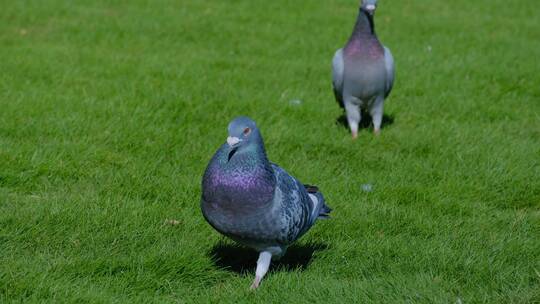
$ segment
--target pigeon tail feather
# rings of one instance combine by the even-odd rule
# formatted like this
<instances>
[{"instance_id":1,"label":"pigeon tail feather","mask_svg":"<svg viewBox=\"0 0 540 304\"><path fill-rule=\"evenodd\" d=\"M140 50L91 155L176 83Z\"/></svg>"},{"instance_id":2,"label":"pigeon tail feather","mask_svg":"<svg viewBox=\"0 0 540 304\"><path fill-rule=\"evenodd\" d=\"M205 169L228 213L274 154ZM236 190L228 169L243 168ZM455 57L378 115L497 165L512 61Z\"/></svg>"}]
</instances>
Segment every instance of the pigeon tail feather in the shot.
<instances>
[{"instance_id":1,"label":"pigeon tail feather","mask_svg":"<svg viewBox=\"0 0 540 304\"><path fill-rule=\"evenodd\" d=\"M305 184L304 186L308 194L314 195L317 199L318 205L317 203L316 210L319 210L316 214L318 219L329 219L330 215L329 214L332 210L326 203L323 195L319 190L317 186Z\"/></svg>"}]
</instances>

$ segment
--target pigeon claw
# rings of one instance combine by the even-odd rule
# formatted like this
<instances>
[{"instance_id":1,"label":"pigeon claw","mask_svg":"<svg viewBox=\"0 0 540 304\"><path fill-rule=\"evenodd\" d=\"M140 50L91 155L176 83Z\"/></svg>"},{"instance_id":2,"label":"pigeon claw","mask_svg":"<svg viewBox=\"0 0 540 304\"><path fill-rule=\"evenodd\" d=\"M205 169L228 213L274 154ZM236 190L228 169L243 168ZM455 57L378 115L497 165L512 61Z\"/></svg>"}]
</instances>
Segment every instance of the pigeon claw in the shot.
<instances>
[{"instance_id":1,"label":"pigeon claw","mask_svg":"<svg viewBox=\"0 0 540 304\"><path fill-rule=\"evenodd\" d=\"M251 290L255 290L259 287L261 279L260 277L256 276L250 288Z\"/></svg>"}]
</instances>

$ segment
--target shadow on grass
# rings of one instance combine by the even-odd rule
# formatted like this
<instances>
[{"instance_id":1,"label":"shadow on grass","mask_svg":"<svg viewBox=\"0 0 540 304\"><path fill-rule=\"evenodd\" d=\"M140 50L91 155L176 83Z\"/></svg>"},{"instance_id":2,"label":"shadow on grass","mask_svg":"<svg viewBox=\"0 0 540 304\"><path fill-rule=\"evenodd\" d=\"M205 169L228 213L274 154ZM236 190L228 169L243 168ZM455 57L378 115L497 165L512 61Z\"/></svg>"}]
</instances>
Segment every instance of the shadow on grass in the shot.
<instances>
[{"instance_id":1,"label":"shadow on grass","mask_svg":"<svg viewBox=\"0 0 540 304\"><path fill-rule=\"evenodd\" d=\"M241 274L254 273L259 253L252 249L248 248L242 246L221 241L210 250L209 254L212 258L213 263L219 268ZM305 270L309 265L313 257L314 252L327 249L328 245L321 243L309 243L307 244L293 245L289 247L286 254L278 261L272 261L270 271L284 271Z\"/></svg>"},{"instance_id":2,"label":"shadow on grass","mask_svg":"<svg viewBox=\"0 0 540 304\"><path fill-rule=\"evenodd\" d=\"M361 121L359 125L359 130L366 129L368 129L372 127L372 118L370 114L364 111L362 111L362 117ZM385 129L385 126L392 125L394 122L394 116L392 115L383 114L382 122L381 125L381 129ZM345 128L348 129L349 127L345 113L343 113L337 118L336 119L336 124L341 125Z\"/></svg>"}]
</instances>

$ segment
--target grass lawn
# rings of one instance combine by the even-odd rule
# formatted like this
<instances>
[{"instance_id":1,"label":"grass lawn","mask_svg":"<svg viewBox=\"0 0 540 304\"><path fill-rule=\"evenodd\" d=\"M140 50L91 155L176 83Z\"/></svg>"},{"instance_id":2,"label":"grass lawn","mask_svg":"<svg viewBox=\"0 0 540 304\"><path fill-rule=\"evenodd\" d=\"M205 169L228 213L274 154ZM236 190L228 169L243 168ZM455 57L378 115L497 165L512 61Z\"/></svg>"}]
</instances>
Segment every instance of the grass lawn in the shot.
<instances>
[{"instance_id":1,"label":"grass lawn","mask_svg":"<svg viewBox=\"0 0 540 304\"><path fill-rule=\"evenodd\" d=\"M376 22L378 35L394 54L397 72L394 90L386 103L387 122L378 138L363 128L357 141L352 141L348 129L336 122L342 113L331 92L331 57L348 37L356 17L358 0L297 0L49 1L2 1L0 19L0 302L133 303L531 303L540 303L540 23L537 0L518 1L484 0L380 1ZM204 221L199 208L201 176L212 154L225 141L227 123L237 115L247 115L259 122L270 158L303 181L320 186L333 210L333 220L318 222L279 263L273 265L258 292L249 292L257 255L224 239Z\"/></svg>"}]
</instances>

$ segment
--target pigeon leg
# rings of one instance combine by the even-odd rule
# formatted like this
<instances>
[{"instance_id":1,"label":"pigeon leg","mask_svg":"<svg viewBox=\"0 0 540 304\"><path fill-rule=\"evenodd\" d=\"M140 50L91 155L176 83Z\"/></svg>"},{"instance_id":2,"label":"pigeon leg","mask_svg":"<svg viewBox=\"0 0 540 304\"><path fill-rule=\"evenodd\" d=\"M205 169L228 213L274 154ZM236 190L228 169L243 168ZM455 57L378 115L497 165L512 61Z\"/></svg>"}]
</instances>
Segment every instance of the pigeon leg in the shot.
<instances>
[{"instance_id":1,"label":"pigeon leg","mask_svg":"<svg viewBox=\"0 0 540 304\"><path fill-rule=\"evenodd\" d=\"M383 113L383 111L384 97L381 96L376 99L374 104L373 105L370 110L370 115L372 116L372 120L374 127L374 134L379 135L380 133L380 129L382 121Z\"/></svg>"},{"instance_id":2,"label":"pigeon leg","mask_svg":"<svg viewBox=\"0 0 540 304\"><path fill-rule=\"evenodd\" d=\"M347 97L344 101L345 108L348 122L351 132L353 139L356 139L358 135L358 127L361 120L361 115L360 111L359 106L355 104L352 102L353 98L354 97Z\"/></svg>"},{"instance_id":3,"label":"pigeon leg","mask_svg":"<svg viewBox=\"0 0 540 304\"><path fill-rule=\"evenodd\" d=\"M271 252L266 251L262 251L259 256L257 263L256 274L256 276L251 286L251 289L257 289L259 286L262 279L268 271L272 256Z\"/></svg>"}]
</instances>

